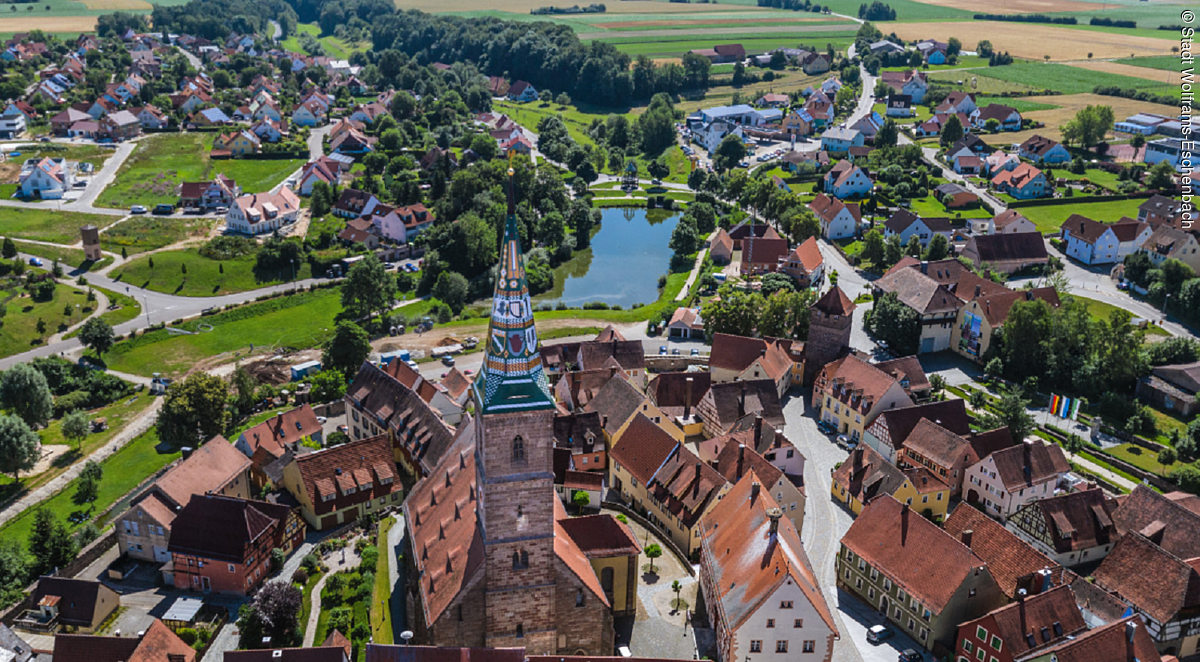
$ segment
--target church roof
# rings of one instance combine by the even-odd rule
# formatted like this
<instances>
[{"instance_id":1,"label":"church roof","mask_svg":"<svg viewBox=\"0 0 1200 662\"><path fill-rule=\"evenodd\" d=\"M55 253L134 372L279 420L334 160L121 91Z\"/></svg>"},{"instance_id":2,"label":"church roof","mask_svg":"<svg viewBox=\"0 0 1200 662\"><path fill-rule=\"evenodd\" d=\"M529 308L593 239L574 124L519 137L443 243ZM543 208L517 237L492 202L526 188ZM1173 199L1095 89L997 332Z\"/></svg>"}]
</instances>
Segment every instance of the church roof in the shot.
<instances>
[{"instance_id":1,"label":"church roof","mask_svg":"<svg viewBox=\"0 0 1200 662\"><path fill-rule=\"evenodd\" d=\"M485 360L475 385L483 414L550 409L555 407L542 366L526 278L513 200L512 184L510 175L509 210L501 251L500 262L493 303L493 310L489 327Z\"/></svg>"}]
</instances>

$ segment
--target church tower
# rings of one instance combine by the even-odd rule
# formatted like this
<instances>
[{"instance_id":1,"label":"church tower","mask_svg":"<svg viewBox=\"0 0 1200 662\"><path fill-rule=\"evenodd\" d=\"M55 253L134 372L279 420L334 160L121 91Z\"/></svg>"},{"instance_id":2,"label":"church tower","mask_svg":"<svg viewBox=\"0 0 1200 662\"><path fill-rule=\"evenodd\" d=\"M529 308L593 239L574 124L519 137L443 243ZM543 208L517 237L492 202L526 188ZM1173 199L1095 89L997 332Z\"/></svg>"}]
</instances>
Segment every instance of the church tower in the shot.
<instances>
[{"instance_id":1,"label":"church tower","mask_svg":"<svg viewBox=\"0 0 1200 662\"><path fill-rule=\"evenodd\" d=\"M554 490L553 483L553 421L555 406L542 368L516 221L510 169L508 212L501 253L484 363L473 386L475 413L477 483L481 501L478 510L486 557L486 647L525 647L529 654L545 655L557 653L555 602L556 579Z\"/></svg>"},{"instance_id":2,"label":"church tower","mask_svg":"<svg viewBox=\"0 0 1200 662\"><path fill-rule=\"evenodd\" d=\"M809 384L815 376L827 364L842 356L849 350L855 305L838 286L834 285L810 307L810 324L808 337L804 346L805 368L804 384Z\"/></svg>"}]
</instances>

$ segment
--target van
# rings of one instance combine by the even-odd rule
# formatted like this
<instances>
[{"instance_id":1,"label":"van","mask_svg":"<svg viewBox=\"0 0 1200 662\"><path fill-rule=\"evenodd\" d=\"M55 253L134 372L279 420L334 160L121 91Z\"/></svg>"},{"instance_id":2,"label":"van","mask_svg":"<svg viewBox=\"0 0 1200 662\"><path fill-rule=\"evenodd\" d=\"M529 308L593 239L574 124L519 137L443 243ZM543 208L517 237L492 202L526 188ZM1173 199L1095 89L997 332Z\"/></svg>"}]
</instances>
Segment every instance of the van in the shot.
<instances>
[{"instance_id":1,"label":"van","mask_svg":"<svg viewBox=\"0 0 1200 662\"><path fill-rule=\"evenodd\" d=\"M175 207L171 204L164 203L156 205L153 209L153 214L164 215L170 215L175 211Z\"/></svg>"}]
</instances>

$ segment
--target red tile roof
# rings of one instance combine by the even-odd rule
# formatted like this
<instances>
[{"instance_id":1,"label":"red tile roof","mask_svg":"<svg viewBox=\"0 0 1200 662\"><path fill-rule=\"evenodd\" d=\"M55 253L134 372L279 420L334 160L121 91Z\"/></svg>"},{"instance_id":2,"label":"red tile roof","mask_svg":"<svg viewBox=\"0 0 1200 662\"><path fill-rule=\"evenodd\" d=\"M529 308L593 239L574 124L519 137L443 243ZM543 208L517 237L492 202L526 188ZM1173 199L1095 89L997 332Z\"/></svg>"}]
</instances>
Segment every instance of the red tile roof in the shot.
<instances>
[{"instance_id":1,"label":"red tile roof","mask_svg":"<svg viewBox=\"0 0 1200 662\"><path fill-rule=\"evenodd\" d=\"M1038 650L1058 643L1086 631L1088 627L1076 602L1074 594L1069 586L1062 585L1005 606L975 620L960 625L960 633L973 636L976 625L981 625L1001 638L1003 649L1011 655L1011 659L1021 659Z\"/></svg>"},{"instance_id":2,"label":"red tile roof","mask_svg":"<svg viewBox=\"0 0 1200 662\"><path fill-rule=\"evenodd\" d=\"M1019 588L1024 588L1031 594L1041 586L1038 571L1050 569L1052 582L1055 586L1073 582L1074 575L1017 537L1002 525L971 506L959 506L945 522L945 532L969 547L972 552L987 563L989 569L1000 588L1010 599L1015 597ZM965 535L966 530L972 532L970 536Z\"/></svg>"},{"instance_id":3,"label":"red tile roof","mask_svg":"<svg viewBox=\"0 0 1200 662\"><path fill-rule=\"evenodd\" d=\"M568 518L560 518L559 523L562 528L588 559L640 554L641 549L635 536L628 525L621 522L611 515L605 514Z\"/></svg>"},{"instance_id":4,"label":"red tile roof","mask_svg":"<svg viewBox=\"0 0 1200 662\"><path fill-rule=\"evenodd\" d=\"M245 431L241 436L249 446L252 452L261 446L274 456L278 456L289 447L293 446L305 438L321 431L321 426L317 419L316 414L307 403L299 407L279 414Z\"/></svg>"},{"instance_id":5,"label":"red tile roof","mask_svg":"<svg viewBox=\"0 0 1200 662\"><path fill-rule=\"evenodd\" d=\"M1059 662L1153 662L1166 661L1170 656L1160 656L1151 637L1139 616L1134 615L1096 628L1042 652L1048 655L1052 653Z\"/></svg>"},{"instance_id":6,"label":"red tile roof","mask_svg":"<svg viewBox=\"0 0 1200 662\"><path fill-rule=\"evenodd\" d=\"M986 569L988 565L968 548L934 524L889 496L882 496L869 502L841 540L842 544L882 572L935 613L941 613L960 586L977 569Z\"/></svg>"},{"instance_id":7,"label":"red tile roof","mask_svg":"<svg viewBox=\"0 0 1200 662\"><path fill-rule=\"evenodd\" d=\"M278 538L285 522L291 511L290 507L261 501L254 501L214 495L195 495L178 514L173 524L169 547L169 552L242 564L247 547L265 535L274 535Z\"/></svg>"},{"instance_id":8,"label":"red tile roof","mask_svg":"<svg viewBox=\"0 0 1200 662\"><path fill-rule=\"evenodd\" d=\"M702 539L701 574L712 576L711 585L716 588L728 630L735 630L757 612L786 580L795 581L818 615L834 635L838 636L839 632L794 525L785 516L769 492L770 483L765 483L751 471L733 487L701 523L700 535ZM771 532L773 516L776 532Z\"/></svg>"},{"instance_id":9,"label":"red tile roof","mask_svg":"<svg viewBox=\"0 0 1200 662\"><path fill-rule=\"evenodd\" d=\"M834 285L811 306L829 315L848 315L852 314L856 307L855 305L837 285Z\"/></svg>"},{"instance_id":10,"label":"red tile roof","mask_svg":"<svg viewBox=\"0 0 1200 662\"><path fill-rule=\"evenodd\" d=\"M307 497L316 514L320 515L373 499L377 499L402 489L394 463L392 445L387 434L372 437L297 456L294 461L300 474Z\"/></svg>"},{"instance_id":11,"label":"red tile roof","mask_svg":"<svg viewBox=\"0 0 1200 662\"><path fill-rule=\"evenodd\" d=\"M800 263L807 272L811 273L821 266L823 259L816 241L815 237L810 237L795 248L789 258L789 261L795 261Z\"/></svg>"},{"instance_id":12,"label":"red tile roof","mask_svg":"<svg viewBox=\"0 0 1200 662\"><path fill-rule=\"evenodd\" d=\"M851 354L830 363L823 368L817 379L817 383L821 393L848 404L853 403L852 408L865 413L877 402L881 400L890 388L899 383L896 378L864 360Z\"/></svg>"},{"instance_id":13,"label":"red tile roof","mask_svg":"<svg viewBox=\"0 0 1200 662\"><path fill-rule=\"evenodd\" d=\"M588 588L595 598L605 605L612 607L600 583L597 575L584 552L563 526L563 521L569 518L560 499L553 498L555 514L554 535L554 549L557 557Z\"/></svg>"},{"instance_id":14,"label":"red tile roof","mask_svg":"<svg viewBox=\"0 0 1200 662\"><path fill-rule=\"evenodd\" d=\"M831 475L831 481L842 488L856 501L866 502L882 495L893 495L908 479L904 472L888 461L866 444L859 444Z\"/></svg>"},{"instance_id":15,"label":"red tile roof","mask_svg":"<svg viewBox=\"0 0 1200 662\"><path fill-rule=\"evenodd\" d=\"M218 435L194 451L191 456L177 464L160 477L155 483L156 490L171 501L174 506L182 507L188 503L192 495L205 493L211 491L218 491L230 482L247 471L251 463L250 459L241 453L223 437Z\"/></svg>"},{"instance_id":16,"label":"red tile roof","mask_svg":"<svg viewBox=\"0 0 1200 662\"><path fill-rule=\"evenodd\" d=\"M1118 505L1116 500L1107 496L1100 488L1094 488L1039 500L1029 504L1022 509L1030 509L1036 520L1042 522L1056 552L1065 553L1113 543L1118 538L1112 515Z\"/></svg>"},{"instance_id":17,"label":"red tile roof","mask_svg":"<svg viewBox=\"0 0 1200 662\"><path fill-rule=\"evenodd\" d=\"M1200 607L1200 575L1188 562L1158 546L1139 533L1133 532L1122 537L1094 573L1096 584L1115 593L1161 623L1171 621L1181 610Z\"/></svg>"},{"instance_id":18,"label":"red tile roof","mask_svg":"<svg viewBox=\"0 0 1200 662\"><path fill-rule=\"evenodd\" d=\"M1004 486L1011 492L1027 488L1068 472L1072 469L1061 448L1053 444L1047 444L1038 440L1032 443L1027 443L993 452L990 457L994 460L997 473Z\"/></svg>"}]
</instances>

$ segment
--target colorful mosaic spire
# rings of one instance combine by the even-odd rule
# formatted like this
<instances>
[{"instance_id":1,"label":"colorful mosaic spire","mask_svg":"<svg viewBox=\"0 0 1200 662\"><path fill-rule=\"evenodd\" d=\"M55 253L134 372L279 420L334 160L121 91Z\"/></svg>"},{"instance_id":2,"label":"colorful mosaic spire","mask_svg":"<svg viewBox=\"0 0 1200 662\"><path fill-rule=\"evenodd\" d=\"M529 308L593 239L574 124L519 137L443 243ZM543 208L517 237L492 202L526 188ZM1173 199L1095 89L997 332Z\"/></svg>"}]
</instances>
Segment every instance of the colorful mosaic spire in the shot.
<instances>
[{"instance_id":1,"label":"colorful mosaic spire","mask_svg":"<svg viewBox=\"0 0 1200 662\"><path fill-rule=\"evenodd\" d=\"M511 168L509 174L509 210L500 255L500 261L487 340L486 357L474 387L483 414L541 409L554 407L540 359L538 340L530 303L515 211Z\"/></svg>"}]
</instances>

